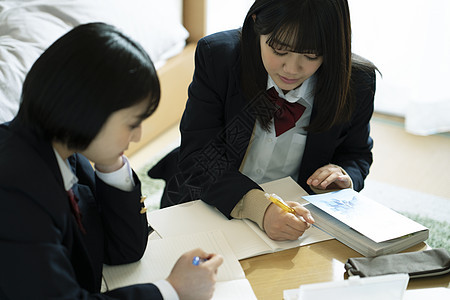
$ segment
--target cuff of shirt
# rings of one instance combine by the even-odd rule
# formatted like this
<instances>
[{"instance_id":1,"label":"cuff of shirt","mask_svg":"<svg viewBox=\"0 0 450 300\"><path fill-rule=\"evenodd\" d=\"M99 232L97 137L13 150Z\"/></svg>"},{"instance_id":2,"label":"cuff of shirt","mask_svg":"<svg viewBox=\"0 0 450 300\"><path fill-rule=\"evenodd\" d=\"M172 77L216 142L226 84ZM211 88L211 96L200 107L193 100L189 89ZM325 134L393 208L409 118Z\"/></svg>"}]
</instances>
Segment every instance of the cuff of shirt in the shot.
<instances>
[{"instance_id":1,"label":"cuff of shirt","mask_svg":"<svg viewBox=\"0 0 450 300\"><path fill-rule=\"evenodd\" d=\"M231 212L231 216L234 218L241 219L245 218L249 219L254 222L264 231L263 223L265 212L267 208L271 203L265 196L265 192L257 189L253 189L248 192L237 204Z\"/></svg>"},{"instance_id":2,"label":"cuff of shirt","mask_svg":"<svg viewBox=\"0 0 450 300\"><path fill-rule=\"evenodd\" d=\"M162 295L164 300L179 300L178 294L171 284L166 280L160 280L153 283L159 290Z\"/></svg>"},{"instance_id":3,"label":"cuff of shirt","mask_svg":"<svg viewBox=\"0 0 450 300\"><path fill-rule=\"evenodd\" d=\"M315 193L318 194L326 193L334 191L336 191L339 189L324 189L326 190L316 188L310 185L311 190ZM344 175L348 175L348 174L342 167L338 166ZM349 188L353 189L353 182L350 176L349 175L350 179L350 186Z\"/></svg>"},{"instance_id":4,"label":"cuff of shirt","mask_svg":"<svg viewBox=\"0 0 450 300\"><path fill-rule=\"evenodd\" d=\"M103 181L107 184L119 189L123 191L128 191L126 192L132 191L135 185L132 170L129 163L128 159L124 156L122 156L124 164L119 170L109 173L103 173L97 170L96 171L97 176Z\"/></svg>"}]
</instances>

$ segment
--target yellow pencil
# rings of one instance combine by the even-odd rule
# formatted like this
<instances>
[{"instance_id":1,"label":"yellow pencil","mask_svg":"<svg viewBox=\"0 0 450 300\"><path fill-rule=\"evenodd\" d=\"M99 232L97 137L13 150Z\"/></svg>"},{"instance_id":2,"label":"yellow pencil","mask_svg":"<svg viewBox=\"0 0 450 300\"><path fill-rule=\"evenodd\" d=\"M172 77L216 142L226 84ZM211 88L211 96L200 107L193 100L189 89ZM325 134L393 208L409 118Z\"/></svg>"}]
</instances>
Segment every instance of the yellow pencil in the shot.
<instances>
[{"instance_id":1,"label":"yellow pencil","mask_svg":"<svg viewBox=\"0 0 450 300\"><path fill-rule=\"evenodd\" d=\"M279 207L285 211L289 213L296 214L295 210L288 205L278 196L274 194L270 194L266 193L265 195L267 199L271 201Z\"/></svg>"}]
</instances>

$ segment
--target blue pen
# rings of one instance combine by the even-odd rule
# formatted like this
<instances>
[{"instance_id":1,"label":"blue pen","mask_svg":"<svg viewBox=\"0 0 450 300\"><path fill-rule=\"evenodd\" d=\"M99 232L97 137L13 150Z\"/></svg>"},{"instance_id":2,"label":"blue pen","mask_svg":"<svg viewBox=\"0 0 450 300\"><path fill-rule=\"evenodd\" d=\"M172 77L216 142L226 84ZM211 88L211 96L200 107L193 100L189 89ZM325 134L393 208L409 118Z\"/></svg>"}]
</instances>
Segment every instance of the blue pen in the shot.
<instances>
[{"instance_id":1,"label":"blue pen","mask_svg":"<svg viewBox=\"0 0 450 300\"><path fill-rule=\"evenodd\" d=\"M207 259L201 258L199 256L195 256L192 261L192 264L196 266L197 266L201 263L207 261Z\"/></svg>"}]
</instances>

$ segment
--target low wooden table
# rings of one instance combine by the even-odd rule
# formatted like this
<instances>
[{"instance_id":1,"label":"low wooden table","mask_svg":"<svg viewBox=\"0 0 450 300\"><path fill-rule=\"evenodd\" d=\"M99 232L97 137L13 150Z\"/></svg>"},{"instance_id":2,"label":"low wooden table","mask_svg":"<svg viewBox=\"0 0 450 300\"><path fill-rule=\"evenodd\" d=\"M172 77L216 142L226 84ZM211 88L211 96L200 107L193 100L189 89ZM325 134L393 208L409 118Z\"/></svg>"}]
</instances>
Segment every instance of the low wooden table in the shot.
<instances>
[{"instance_id":1,"label":"low wooden table","mask_svg":"<svg viewBox=\"0 0 450 300\"><path fill-rule=\"evenodd\" d=\"M240 261L242 267L256 295L259 300L271 300L283 298L283 290L297 288L302 284L306 284L331 281L343 280L347 278L345 271L344 265L348 258L355 257L362 257L359 253L355 251L336 240L330 240L301 247L245 259ZM408 289L440 287L448 287L450 280L450 275L448 275L417 279L410 279ZM419 244L404 251L418 251L430 248L424 243Z\"/></svg>"}]
</instances>

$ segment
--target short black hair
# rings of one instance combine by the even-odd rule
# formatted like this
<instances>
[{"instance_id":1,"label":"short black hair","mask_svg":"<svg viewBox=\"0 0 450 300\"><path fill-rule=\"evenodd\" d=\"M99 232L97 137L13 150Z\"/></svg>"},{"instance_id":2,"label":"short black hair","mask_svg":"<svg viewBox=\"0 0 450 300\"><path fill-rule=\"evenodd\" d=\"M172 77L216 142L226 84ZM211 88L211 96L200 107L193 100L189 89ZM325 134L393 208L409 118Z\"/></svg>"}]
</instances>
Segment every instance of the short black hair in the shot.
<instances>
[{"instance_id":1,"label":"short black hair","mask_svg":"<svg viewBox=\"0 0 450 300\"><path fill-rule=\"evenodd\" d=\"M51 141L56 141L64 143L71 149L84 150L96 136L110 115L116 111L132 106L148 99L148 106L147 111L143 119L151 115L157 108L160 97L160 86L156 71L150 57L140 45L122 33L113 26L103 23L90 23L77 26L64 35L51 45L35 62L27 75L23 85L20 108L17 117L21 122L35 129Z\"/></svg>"}]
</instances>

